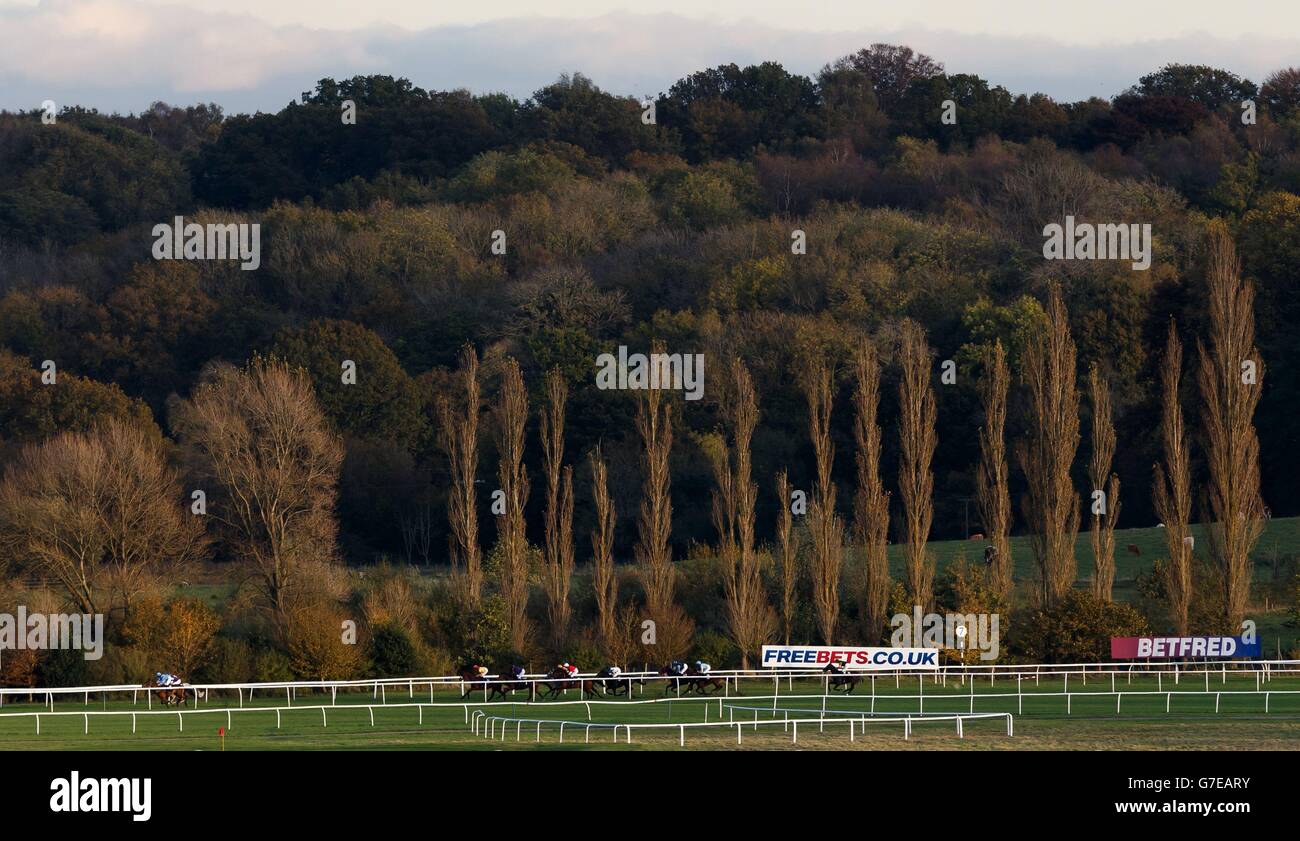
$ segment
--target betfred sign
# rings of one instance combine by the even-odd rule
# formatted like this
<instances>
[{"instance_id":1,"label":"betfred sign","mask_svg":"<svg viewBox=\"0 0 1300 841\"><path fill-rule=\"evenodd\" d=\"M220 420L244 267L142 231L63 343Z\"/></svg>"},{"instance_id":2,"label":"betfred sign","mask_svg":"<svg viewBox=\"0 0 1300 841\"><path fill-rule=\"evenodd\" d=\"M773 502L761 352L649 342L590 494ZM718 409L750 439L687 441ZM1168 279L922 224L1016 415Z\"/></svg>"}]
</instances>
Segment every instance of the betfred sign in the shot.
<instances>
[{"instance_id":1,"label":"betfred sign","mask_svg":"<svg viewBox=\"0 0 1300 841\"><path fill-rule=\"evenodd\" d=\"M847 670L891 670L903 668L932 670L938 668L938 649L921 648L864 647L805 646L765 645L762 649L762 666L769 668L805 669L824 668L835 660L842 661Z\"/></svg>"},{"instance_id":2,"label":"betfred sign","mask_svg":"<svg viewBox=\"0 0 1300 841\"><path fill-rule=\"evenodd\" d=\"M1241 637L1211 636L1192 637L1127 637L1111 639L1111 659L1156 659L1194 657L1221 658L1260 656L1260 645L1258 641L1248 643Z\"/></svg>"}]
</instances>

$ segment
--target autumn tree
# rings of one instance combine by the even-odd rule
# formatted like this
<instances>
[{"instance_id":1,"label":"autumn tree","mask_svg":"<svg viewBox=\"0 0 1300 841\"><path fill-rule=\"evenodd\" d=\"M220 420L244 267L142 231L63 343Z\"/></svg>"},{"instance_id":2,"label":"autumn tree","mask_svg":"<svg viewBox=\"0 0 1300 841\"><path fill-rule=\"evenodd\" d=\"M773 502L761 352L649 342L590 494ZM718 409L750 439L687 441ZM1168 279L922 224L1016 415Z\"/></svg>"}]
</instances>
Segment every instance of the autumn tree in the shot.
<instances>
[{"instance_id":1,"label":"autumn tree","mask_svg":"<svg viewBox=\"0 0 1300 841\"><path fill-rule=\"evenodd\" d=\"M305 572L314 564L335 560L337 482L344 448L320 409L305 373L283 363L257 358L241 369L224 363L209 368L189 399L178 403L173 422L185 447L198 489L205 491L207 516L217 524L230 553L249 565L279 634L287 632L290 604L299 591L315 584Z\"/></svg>"},{"instance_id":2,"label":"autumn tree","mask_svg":"<svg viewBox=\"0 0 1300 841\"><path fill-rule=\"evenodd\" d=\"M1030 430L1027 439L1020 442L1016 452L1029 484L1023 511L1031 529L1031 541L1040 575L1040 602L1050 608L1072 588L1078 570L1074 552L1079 522L1079 496L1072 483L1071 470L1079 440L1079 396L1076 386L1076 352L1059 289L1053 289L1049 300L1047 328L1031 341L1024 358L1024 380L1029 393Z\"/></svg>"},{"instance_id":3,"label":"autumn tree","mask_svg":"<svg viewBox=\"0 0 1300 841\"><path fill-rule=\"evenodd\" d=\"M930 350L922 328L910 319L902 324L900 343L900 359L902 375L899 385L900 487L904 513L904 529L907 541L905 563L907 595L913 605L928 607L933 599L934 560L927 552L927 542L933 517L933 475L931 464L937 441L935 396L930 381Z\"/></svg>"},{"instance_id":4,"label":"autumn tree","mask_svg":"<svg viewBox=\"0 0 1300 841\"><path fill-rule=\"evenodd\" d=\"M0 346L0 458L5 455L4 450L44 440L62 432L89 432L108 418L114 418L136 428L148 431L151 437L160 441L162 436L147 405L141 401L128 397L116 384L102 383L61 370L57 370L57 382L54 388L42 382L42 372L27 359L14 354Z\"/></svg>"},{"instance_id":5,"label":"autumn tree","mask_svg":"<svg viewBox=\"0 0 1300 841\"><path fill-rule=\"evenodd\" d=\"M1263 502L1260 495L1259 444L1252 418L1260 397L1264 366L1254 345L1254 287L1242 279L1240 265L1230 236L1223 226L1215 224L1209 235L1207 287L1210 326L1208 343L1198 341L1200 391L1204 402L1203 435L1209 473L1207 513L1209 543L1223 595L1226 629L1238 629L1245 614L1253 568L1250 551L1263 529Z\"/></svg>"},{"instance_id":6,"label":"autumn tree","mask_svg":"<svg viewBox=\"0 0 1300 841\"><path fill-rule=\"evenodd\" d=\"M126 643L143 652L154 662L165 662L180 676L189 676L210 657L214 638L221 626L220 616L211 608L196 598L179 598L165 605L157 598L145 598L132 608L122 628L122 638Z\"/></svg>"},{"instance_id":7,"label":"autumn tree","mask_svg":"<svg viewBox=\"0 0 1300 841\"><path fill-rule=\"evenodd\" d=\"M1116 445L1116 438L1109 387L1094 363L1089 372L1089 392L1093 418L1089 470L1092 493L1091 541L1094 558L1093 593L1096 598L1105 602L1111 601L1115 570L1115 529L1120 511L1118 476L1111 471Z\"/></svg>"},{"instance_id":8,"label":"autumn tree","mask_svg":"<svg viewBox=\"0 0 1300 841\"><path fill-rule=\"evenodd\" d=\"M1179 396L1183 356L1182 345L1178 338L1175 323L1171 320L1168 329L1165 352L1161 367L1162 414L1160 432L1163 462L1154 466L1154 501L1156 512L1164 524L1169 564L1165 568L1165 587L1175 634L1184 635L1190 633L1189 613L1193 590L1193 555L1190 543L1191 493L1190 453L1181 402Z\"/></svg>"},{"instance_id":9,"label":"autumn tree","mask_svg":"<svg viewBox=\"0 0 1300 841\"><path fill-rule=\"evenodd\" d=\"M528 413L527 393L518 362L512 358L506 361L503 381L496 408L497 446L499 454L498 479L504 507L499 530L502 558L500 573L500 590L506 606L511 643L515 651L523 651L528 641L528 620L526 614L528 595L528 546L524 511L529 492L529 482L523 464L525 429Z\"/></svg>"},{"instance_id":10,"label":"autumn tree","mask_svg":"<svg viewBox=\"0 0 1300 841\"><path fill-rule=\"evenodd\" d=\"M832 408L832 372L824 361L817 361L805 377L804 387L809 413L809 426L816 464L816 483L807 517L812 543L812 561L810 569L813 592L813 606L823 643L833 644L839 610L839 589L843 552L843 526L841 518L835 513L836 491L831 474L834 457L834 445L831 439L830 424Z\"/></svg>"},{"instance_id":11,"label":"autumn tree","mask_svg":"<svg viewBox=\"0 0 1300 841\"><path fill-rule=\"evenodd\" d=\"M985 421L979 432L980 452L977 487L977 502L985 532L993 551L990 567L991 577L998 595L1005 599L1011 595L1014 586L1013 573L1014 568L1009 539L1012 515L1009 487L1009 468L1006 451L1005 429L1010 378L1006 355L999 339L986 356L984 374L979 385Z\"/></svg>"},{"instance_id":12,"label":"autumn tree","mask_svg":"<svg viewBox=\"0 0 1300 841\"><path fill-rule=\"evenodd\" d=\"M308 604L297 604L290 609L286 618L287 648L293 673L300 679L322 681L356 679L365 662L365 646L344 642L339 630L344 621L350 617L337 603L318 602Z\"/></svg>"},{"instance_id":13,"label":"autumn tree","mask_svg":"<svg viewBox=\"0 0 1300 841\"><path fill-rule=\"evenodd\" d=\"M719 554L723 562L727 628L741 653L742 668L748 668L749 658L770 636L774 628L775 618L766 599L754 544L755 512L757 485L752 482L751 444L759 413L756 394L751 375L739 358L734 358L730 367L730 381L725 393L723 414L731 428L732 443L729 448L725 443L713 462L718 487L713 496L713 520L719 535Z\"/></svg>"},{"instance_id":14,"label":"autumn tree","mask_svg":"<svg viewBox=\"0 0 1300 841\"><path fill-rule=\"evenodd\" d=\"M592 473L593 500L596 514L596 526L591 536L593 550L592 581L596 600L598 633L607 654L616 636L617 581L613 555L614 532L616 521L616 510L608 489L608 471L598 446L591 451L589 457Z\"/></svg>"},{"instance_id":15,"label":"autumn tree","mask_svg":"<svg viewBox=\"0 0 1300 841\"><path fill-rule=\"evenodd\" d=\"M778 557L780 584L780 615L784 644L790 645L795 612L795 591L799 575L798 560L798 553L793 531L792 489L786 471L782 470L776 477L776 490L780 505L777 525Z\"/></svg>"},{"instance_id":16,"label":"autumn tree","mask_svg":"<svg viewBox=\"0 0 1300 841\"><path fill-rule=\"evenodd\" d=\"M660 388L647 388L640 394L636 422L642 442L643 491L638 526L639 538L634 550L646 600L646 611L655 628L655 651L662 657L671 658L684 654L689 645L693 630L691 621L674 601L676 570L673 565L670 541L673 511L670 493L670 457L672 442L672 407ZM662 353L662 348L656 342L654 353ZM661 372L661 381L668 375Z\"/></svg>"},{"instance_id":17,"label":"autumn tree","mask_svg":"<svg viewBox=\"0 0 1300 841\"><path fill-rule=\"evenodd\" d=\"M177 472L168 465L157 437L126 422L110 419L86 433L62 433L43 442L27 445L9 467L0 488L0 556L9 557L38 575L56 581L81 612L95 614L110 608L130 609L134 597L158 577L173 579L184 565L206 556L207 544L201 520L186 511Z\"/></svg>"},{"instance_id":18,"label":"autumn tree","mask_svg":"<svg viewBox=\"0 0 1300 841\"><path fill-rule=\"evenodd\" d=\"M545 550L546 572L544 584L548 605L548 615L553 641L557 650L563 647L570 619L569 591L574 562L574 553L572 529L574 505L572 467L563 465L565 416L567 386L560 371L554 368L548 376L546 384L547 402L541 416L541 432L547 493L545 515Z\"/></svg>"},{"instance_id":19,"label":"autumn tree","mask_svg":"<svg viewBox=\"0 0 1300 841\"><path fill-rule=\"evenodd\" d=\"M448 496L448 515L451 533L449 541L454 584L461 599L468 608L477 607L482 595L482 552L479 544L476 493L476 480L478 456L478 430L480 405L479 362L477 353L470 344L461 350L458 377L463 396L461 405L453 409L449 399L440 399L438 403L440 444L450 463L451 481Z\"/></svg>"},{"instance_id":20,"label":"autumn tree","mask_svg":"<svg viewBox=\"0 0 1300 841\"><path fill-rule=\"evenodd\" d=\"M887 552L889 517L889 494L884 488L880 473L882 430L877 421L880 393L880 366L874 347L868 344L855 357L855 388L853 396L855 411L854 433L856 449L857 489L854 500L854 535L864 559L863 629L869 644L877 642L884 630L891 586Z\"/></svg>"}]
</instances>

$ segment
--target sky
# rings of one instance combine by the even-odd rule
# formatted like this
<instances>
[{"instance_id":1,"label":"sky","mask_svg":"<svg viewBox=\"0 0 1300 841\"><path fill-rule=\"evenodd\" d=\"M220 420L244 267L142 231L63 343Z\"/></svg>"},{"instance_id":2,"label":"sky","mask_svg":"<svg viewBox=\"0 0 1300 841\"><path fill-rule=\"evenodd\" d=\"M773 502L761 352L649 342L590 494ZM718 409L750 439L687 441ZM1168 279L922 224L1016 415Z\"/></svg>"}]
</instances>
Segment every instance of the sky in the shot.
<instances>
[{"instance_id":1,"label":"sky","mask_svg":"<svg viewBox=\"0 0 1300 841\"><path fill-rule=\"evenodd\" d=\"M1095 0L1073 3L1038 0L856 0L792 3L787 0L662 0L632 4L599 0L496 0L486 3L375 0L0 0L0 109L31 109L47 99L110 111L139 111L158 99L176 105L215 101L229 112L276 111L324 78L373 73L405 76L423 88L505 92L523 98L567 72L582 71L609 92L639 96L657 94L688 73L720 64L776 60L793 72L813 75L827 62L875 42L904 43L943 62L950 72L973 72L1016 93L1044 92L1060 100L1113 96L1167 62L1214 64L1259 82L1275 69L1300 63L1300 4L1293 0Z\"/></svg>"}]
</instances>

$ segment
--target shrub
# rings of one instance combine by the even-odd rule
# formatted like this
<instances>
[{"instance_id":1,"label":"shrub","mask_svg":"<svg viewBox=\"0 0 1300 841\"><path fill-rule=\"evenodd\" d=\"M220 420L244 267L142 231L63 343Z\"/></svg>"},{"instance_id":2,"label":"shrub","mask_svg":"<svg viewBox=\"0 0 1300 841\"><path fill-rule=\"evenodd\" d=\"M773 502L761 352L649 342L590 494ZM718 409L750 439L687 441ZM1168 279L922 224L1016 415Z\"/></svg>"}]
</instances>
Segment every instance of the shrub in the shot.
<instances>
[{"instance_id":1,"label":"shrub","mask_svg":"<svg viewBox=\"0 0 1300 841\"><path fill-rule=\"evenodd\" d=\"M504 601L497 594L484 597L478 607L471 609L452 609L445 614L441 621L443 633L454 656L459 657L461 662L477 662L481 663L511 661L519 659L511 647Z\"/></svg>"},{"instance_id":2,"label":"shrub","mask_svg":"<svg viewBox=\"0 0 1300 841\"><path fill-rule=\"evenodd\" d=\"M107 648L103 657L98 660L87 662L87 678L91 684L101 685L142 684L154 674L149 658L143 651L125 646L115 645Z\"/></svg>"},{"instance_id":3,"label":"shrub","mask_svg":"<svg viewBox=\"0 0 1300 841\"><path fill-rule=\"evenodd\" d=\"M260 682L280 682L294 680L294 674L289 657L279 650L268 648L257 653L254 659L254 680Z\"/></svg>"},{"instance_id":4,"label":"shrub","mask_svg":"<svg viewBox=\"0 0 1300 841\"><path fill-rule=\"evenodd\" d=\"M188 676L205 662L210 654L212 641L221 624L216 612L196 598L180 598L164 606L155 598L146 598L138 601L132 609L122 630L123 639L130 646L140 651L157 666L156 670L173 671L183 676Z\"/></svg>"},{"instance_id":5,"label":"shrub","mask_svg":"<svg viewBox=\"0 0 1300 841\"><path fill-rule=\"evenodd\" d=\"M732 640L720 633L711 630L696 634L691 653L692 659L700 659L716 668L725 668L737 666L740 660L740 652Z\"/></svg>"},{"instance_id":6,"label":"shrub","mask_svg":"<svg viewBox=\"0 0 1300 841\"><path fill-rule=\"evenodd\" d=\"M570 642L560 654L560 659L578 665L583 671L595 671L607 665L611 665L603 655L599 646L594 640L585 637Z\"/></svg>"},{"instance_id":7,"label":"shrub","mask_svg":"<svg viewBox=\"0 0 1300 841\"><path fill-rule=\"evenodd\" d=\"M364 658L360 646L344 641L341 629L347 617L339 607L327 604L300 607L290 615L288 622L288 653L293 673L303 679L314 680L345 680L357 677L362 668Z\"/></svg>"},{"instance_id":8,"label":"shrub","mask_svg":"<svg viewBox=\"0 0 1300 841\"><path fill-rule=\"evenodd\" d=\"M1104 602L1081 590L1070 590L1058 603L1045 610L1026 611L1012 619L1009 647L1013 652L1033 662L1099 662L1110 659L1110 637L1138 636L1150 633L1148 621L1132 605Z\"/></svg>"},{"instance_id":9,"label":"shrub","mask_svg":"<svg viewBox=\"0 0 1300 841\"><path fill-rule=\"evenodd\" d=\"M416 649L409 635L400 625L393 623L384 623L373 629L369 654L374 675L381 678L411 676L417 671L418 657Z\"/></svg>"},{"instance_id":10,"label":"shrub","mask_svg":"<svg viewBox=\"0 0 1300 841\"><path fill-rule=\"evenodd\" d=\"M40 676L41 666L41 651L26 648L19 650L9 650L3 652L3 658L0 658L0 684L11 687L32 687L37 685Z\"/></svg>"},{"instance_id":11,"label":"shrub","mask_svg":"<svg viewBox=\"0 0 1300 841\"><path fill-rule=\"evenodd\" d=\"M201 671L204 680L217 683L242 683L254 681L257 673L254 649L246 640L231 637L219 636L213 640L211 657Z\"/></svg>"},{"instance_id":12,"label":"shrub","mask_svg":"<svg viewBox=\"0 0 1300 841\"><path fill-rule=\"evenodd\" d=\"M65 649L56 649L48 652L41 658L37 671L39 676L38 684L51 687L82 686L88 684L88 674L87 663L81 650Z\"/></svg>"}]
</instances>

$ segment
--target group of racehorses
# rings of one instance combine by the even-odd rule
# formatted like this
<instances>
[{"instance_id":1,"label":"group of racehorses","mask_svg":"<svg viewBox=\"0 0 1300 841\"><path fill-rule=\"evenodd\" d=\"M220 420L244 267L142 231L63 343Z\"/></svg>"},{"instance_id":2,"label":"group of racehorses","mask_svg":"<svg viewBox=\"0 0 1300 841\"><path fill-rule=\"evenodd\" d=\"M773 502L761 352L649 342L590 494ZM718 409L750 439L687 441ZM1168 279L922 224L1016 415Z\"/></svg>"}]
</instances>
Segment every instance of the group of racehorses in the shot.
<instances>
[{"instance_id":1,"label":"group of racehorses","mask_svg":"<svg viewBox=\"0 0 1300 841\"><path fill-rule=\"evenodd\" d=\"M473 691L486 692L485 700L506 699L516 692L527 692L532 700L554 700L567 690L580 690L581 694L596 697L627 697L633 685L645 687L647 679L639 676L612 676L608 668L592 676L581 677L558 665L537 682L503 676L520 671L516 668L502 672L502 676L488 678L478 665L465 665L458 673L464 683L463 698ZM680 695L690 694L707 695L726 691L726 679L690 667L682 674L666 666L657 670L658 677L649 679L664 681L664 695L675 692ZM860 679L856 674L827 666L827 689L847 694L852 692Z\"/></svg>"},{"instance_id":2,"label":"group of racehorses","mask_svg":"<svg viewBox=\"0 0 1300 841\"><path fill-rule=\"evenodd\" d=\"M639 676L615 676L607 669L593 676L577 676L561 666L556 666L541 679L534 681L505 677L506 671L496 678L486 677L477 665L466 665L459 670L459 675L465 685L462 697L474 691L486 692L485 700L506 699L516 692L528 692L533 700L554 700L567 690L579 690L582 694L597 697L618 697L628 695L632 686L645 687L647 678ZM672 693L705 695L726 691L725 679L689 667L685 673L679 674L667 666L658 671L659 678L665 682L664 694Z\"/></svg>"},{"instance_id":3,"label":"group of racehorses","mask_svg":"<svg viewBox=\"0 0 1300 841\"><path fill-rule=\"evenodd\" d=\"M597 697L614 697L627 696L634 685L644 688L647 679L639 676L617 677L609 668L589 677L578 676L558 665L535 683L526 679L501 676L494 678L486 677L479 665L466 665L459 670L459 676L464 683L463 698L473 691L487 691L486 700L507 699L517 692L527 692L533 700L554 700L567 690L580 690L582 694ZM727 691L726 679L690 667L681 674L666 666L658 670L658 677L651 680L664 680L664 693L707 695ZM184 705L188 699L184 686L161 687L156 680L144 685L155 691L160 702L167 706ZM828 668L828 686L832 691L852 692L858 680L856 675ZM501 674L520 673L519 668Z\"/></svg>"}]
</instances>

